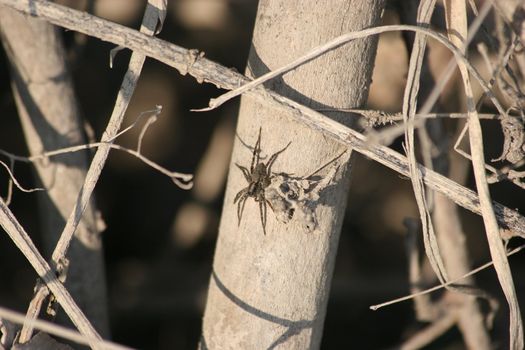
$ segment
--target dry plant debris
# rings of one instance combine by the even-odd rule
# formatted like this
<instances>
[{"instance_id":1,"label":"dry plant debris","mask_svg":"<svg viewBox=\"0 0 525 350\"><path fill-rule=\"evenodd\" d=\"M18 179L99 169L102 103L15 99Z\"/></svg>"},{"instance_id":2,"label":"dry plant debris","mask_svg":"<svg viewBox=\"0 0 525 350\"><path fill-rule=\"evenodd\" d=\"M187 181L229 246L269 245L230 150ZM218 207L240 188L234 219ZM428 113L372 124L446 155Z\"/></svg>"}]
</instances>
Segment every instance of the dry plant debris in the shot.
<instances>
[{"instance_id":1,"label":"dry plant debris","mask_svg":"<svg viewBox=\"0 0 525 350\"><path fill-rule=\"evenodd\" d=\"M504 135L503 152L498 159L521 165L525 155L523 118L509 116L491 90L493 84L487 84L468 60L461 46L430 29L412 26L385 26L381 28L373 28L338 38L286 66L249 83L246 78L225 70L205 59L196 51L173 47L171 52L154 40L147 41L158 48L140 47L143 37L135 35L133 40L115 38L101 32L97 34L120 45L128 45L138 53L130 69L130 75L134 75L132 86L140 74L140 69L146 54L168 63L182 71L194 75L199 82L206 81L232 89L242 86L227 96L210 102L210 108L215 108L230 98L242 93L255 97L269 105L289 111L293 118L388 166L405 175L410 174L418 197L422 218L426 231L432 231L432 223L423 192L425 185L441 191L462 205L483 215L489 232L489 240L494 256L494 261L513 314L518 316L512 321L511 340L517 348L524 345L518 306L513 293L513 285L505 255L510 254L503 249L500 230L496 222L496 214L501 224L517 231L504 237L523 236L522 217L506 208L491 202L488 191L484 160L479 116L474 106L470 82L471 76L477 79L498 110ZM416 123L416 92L407 98L403 114L408 144L409 160L382 146L365 142L365 136L331 122L318 113L257 86L267 80L291 70L351 40L383 32L409 29L420 34L419 53L415 51L411 77L418 77L424 44L423 35L434 37L453 52L460 68L469 99L468 111L471 145L480 197L458 185L417 164L415 160L413 134ZM266 225L266 204L271 207L280 222L287 223L294 219L304 224L308 231L314 231L316 227L315 209L321 194L335 179L339 168L338 157L313 174L303 178L292 176L286 173L272 173L271 168L277 157L287 146L270 157L267 163L260 162L260 134L253 153L250 169L237 165L249 185L237 193L234 203L238 203L238 218L240 222L245 202L250 196L258 202L263 230ZM34 266L41 276L53 270L41 258L23 229L1 199L3 225L15 241L15 232L24 238L24 244L18 243L21 250L37 262ZM99 159L94 166L102 168L109 149L123 149L113 144L122 120L124 108L117 108L102 142L83 146L85 148L101 147ZM69 311L73 306L59 280L49 277L44 279L61 304L69 305ZM499 81L508 95L519 99L523 98L518 87L511 84L514 76L505 63L505 69L498 69L510 75L510 83L498 75L495 80ZM61 261L79 218L71 215L65 233L65 243L54 256L55 264ZM57 23L77 29L82 26L53 16L50 5L35 0L41 16L50 18ZM444 286L452 283L443 272L435 244L430 242L431 257L436 254L434 264ZM85 194L79 198L80 213L101 173L94 170ZM454 13L448 26L457 28L466 37L466 16L460 18ZM390 122L400 115L389 116L380 111L377 119L371 119L372 124ZM22 190L13 175L13 169L15 157L4 152L12 160L10 165L2 164L8 171L13 182ZM93 340L97 338L96 332L89 330L89 324L84 324L80 329ZM13 1L3 0L4 4L31 12ZM125 150L140 158L142 132L137 150ZM509 178L522 176L517 170L509 169ZM123 102L126 107L132 92L127 91ZM417 90L417 83L411 82L407 88ZM428 1L423 3L433 8L435 2ZM43 158L54 155L49 152ZM456 322L449 319L447 325ZM319 175L322 168L325 175Z\"/></svg>"},{"instance_id":2,"label":"dry plant debris","mask_svg":"<svg viewBox=\"0 0 525 350\"><path fill-rule=\"evenodd\" d=\"M267 189L267 199L269 200L276 215L277 220L286 224L293 220L299 225L303 226L307 232L314 232L317 227L316 209L322 192L335 181L341 162L340 158L347 152L341 154L310 175L305 177L296 177L286 173L281 172L276 174L272 177L271 182Z\"/></svg>"}]
</instances>

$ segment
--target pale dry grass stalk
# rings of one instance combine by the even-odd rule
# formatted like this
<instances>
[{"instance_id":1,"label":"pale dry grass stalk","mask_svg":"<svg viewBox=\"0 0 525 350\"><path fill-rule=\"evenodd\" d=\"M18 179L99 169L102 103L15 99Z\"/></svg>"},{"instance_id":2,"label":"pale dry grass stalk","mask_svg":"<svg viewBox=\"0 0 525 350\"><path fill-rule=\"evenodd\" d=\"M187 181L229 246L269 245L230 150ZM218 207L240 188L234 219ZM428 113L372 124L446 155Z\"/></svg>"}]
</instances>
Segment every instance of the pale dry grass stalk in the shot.
<instances>
[{"instance_id":1,"label":"pale dry grass stalk","mask_svg":"<svg viewBox=\"0 0 525 350\"><path fill-rule=\"evenodd\" d=\"M145 56L138 53L133 53L130 60L128 70L124 76L124 80L118 94L114 109L102 137L102 143L95 154L92 160L85 178L84 183L79 192L77 201L74 206L52 254L52 260L56 269L60 270L63 264L74 233L78 226L82 218L84 212L89 202L95 186L99 178L111 148L108 144L112 144L114 137L118 133L126 111L137 83L143 64L145 60ZM156 7L148 2L141 27L141 31L149 35L154 35L157 26L163 19L162 9Z\"/></svg>"},{"instance_id":2,"label":"pale dry grass stalk","mask_svg":"<svg viewBox=\"0 0 525 350\"><path fill-rule=\"evenodd\" d=\"M455 284L460 284L463 280L476 274L483 270L493 266L493 260L480 266L457 278L452 279L446 283L437 285L433 287L407 295L402 297L387 301L382 303L369 306L370 310L377 310L381 308L401 302L409 300L419 296L425 295ZM525 244L513 249L506 253L506 256L509 257L521 251L525 248Z\"/></svg>"},{"instance_id":3,"label":"pale dry grass stalk","mask_svg":"<svg viewBox=\"0 0 525 350\"><path fill-rule=\"evenodd\" d=\"M416 32L410 60L407 82L403 103L403 116L405 128L405 151L407 154L410 176L421 220L425 250L430 263L440 282L444 283L448 278L439 249L430 214L428 208L423 185L422 176L419 170L416 158L414 134L414 126L413 122L417 107L416 101L419 89L421 69L424 59L424 54L426 46L426 37ZM430 21L431 16L434 9L435 0L422 1L418 9L418 22L426 23Z\"/></svg>"},{"instance_id":4,"label":"pale dry grass stalk","mask_svg":"<svg viewBox=\"0 0 525 350\"><path fill-rule=\"evenodd\" d=\"M476 108L468 69L463 62L457 62L463 79L467 101L469 137L475 179L480 201L481 209L490 251L499 281L509 305L510 313L510 324L509 328L510 338L510 345L512 349L524 349L523 327L519 305L510 268L503 243L500 236L498 224L493 210L491 197L486 176L483 139L481 127ZM459 0L446 0L445 9L450 40L466 52L467 24L467 13L464 1Z\"/></svg>"},{"instance_id":5,"label":"pale dry grass stalk","mask_svg":"<svg viewBox=\"0 0 525 350\"><path fill-rule=\"evenodd\" d=\"M98 348L108 350L129 350L131 348L108 341L102 340L95 338L89 338L82 334L65 327L54 324L50 322L37 319L36 318L30 319L25 315L2 307L0 307L0 319L4 320L8 320L14 323L23 324L29 323L31 327L44 331L47 333L66 339L70 340L79 344L91 346L95 346Z\"/></svg>"},{"instance_id":6,"label":"pale dry grass stalk","mask_svg":"<svg viewBox=\"0 0 525 350\"><path fill-rule=\"evenodd\" d=\"M433 38L442 44L455 54L458 60L461 60L468 68L501 114L507 114L477 70L468 60L461 51L441 34L428 28L410 25L384 25L344 34L326 43L315 48L293 61L246 83L239 87L231 88L232 90L216 98L210 100L208 107L200 109L194 109L194 111L208 111L216 108L235 97L247 92L274 78L282 75L333 50L354 40L384 33L391 32L406 31L418 33Z\"/></svg>"},{"instance_id":7,"label":"pale dry grass stalk","mask_svg":"<svg viewBox=\"0 0 525 350\"><path fill-rule=\"evenodd\" d=\"M426 252L432 267L442 282L467 272L470 268L468 249L458 214L457 206L440 193L425 190L418 172L413 170L411 178L420 216ZM405 132L405 145L412 168L416 169L416 151L414 133L418 100L426 100L438 89L431 75L425 51L427 38L416 33L411 55L403 109ZM431 304L428 312L434 317L430 320L440 325L440 317L446 317L451 314L458 315L450 319L456 320L468 347L479 349L490 349L490 337L484 323L484 317L478 306L476 298L465 294L461 294L462 290L452 286L438 301ZM440 120L423 120L427 127L418 129L419 151L422 155L426 166L446 176L448 167L448 139ZM420 2L416 18L415 3L412 8L405 2L401 7L410 12L404 15L409 24L413 21L420 23L428 23L435 5L433 1ZM444 303L446 298L456 300L451 303ZM480 23L484 17L480 16L476 20ZM449 305L460 305L455 308Z\"/></svg>"}]
</instances>

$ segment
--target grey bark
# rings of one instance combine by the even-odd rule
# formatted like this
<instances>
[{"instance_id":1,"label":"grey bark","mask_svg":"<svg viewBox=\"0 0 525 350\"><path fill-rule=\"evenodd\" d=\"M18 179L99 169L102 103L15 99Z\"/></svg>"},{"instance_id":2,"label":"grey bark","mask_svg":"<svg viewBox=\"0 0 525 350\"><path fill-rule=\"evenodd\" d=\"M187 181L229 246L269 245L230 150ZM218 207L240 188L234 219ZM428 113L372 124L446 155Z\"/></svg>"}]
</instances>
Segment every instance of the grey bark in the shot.
<instances>
[{"instance_id":1,"label":"grey bark","mask_svg":"<svg viewBox=\"0 0 525 350\"><path fill-rule=\"evenodd\" d=\"M11 9L0 7L0 35L10 63L13 90L28 148L32 155L40 154L45 151L86 143L72 82L66 67L65 54L61 38L55 27L46 22L25 16ZM109 335L106 305L106 295L105 276L99 222L93 201L86 212L73 240L68 257L70 262L66 287L97 330L103 335ZM85 178L88 161L88 153L78 152L35 163L36 175L46 191L38 195L39 209L45 249L50 256Z\"/></svg>"},{"instance_id":2,"label":"grey bark","mask_svg":"<svg viewBox=\"0 0 525 350\"><path fill-rule=\"evenodd\" d=\"M321 192L315 208L318 226L314 232L310 232L298 215L287 224L280 222L269 207L265 236L262 227L258 204L249 197L239 226L237 218L237 207L233 203L236 193L247 186L246 180L234 163L249 167L258 131L262 127L261 156L267 156L262 161L267 162L269 156L291 142L290 147L280 154L272 170L306 177L343 151L344 147L293 121L284 113L271 109L248 97L242 97L237 129L237 136L234 147L204 319L201 348L219 349L226 348L319 348L342 220L344 216L351 164L345 163L332 183ZM341 34L378 24L384 1L334 1L329 3L312 1L262 0L259 5L248 65L247 74L256 77L281 66L311 49ZM267 87L312 108L343 107L359 107L366 103L376 47L376 38L355 41L301 67L269 83ZM336 120L350 126L349 120L335 115Z\"/></svg>"}]
</instances>

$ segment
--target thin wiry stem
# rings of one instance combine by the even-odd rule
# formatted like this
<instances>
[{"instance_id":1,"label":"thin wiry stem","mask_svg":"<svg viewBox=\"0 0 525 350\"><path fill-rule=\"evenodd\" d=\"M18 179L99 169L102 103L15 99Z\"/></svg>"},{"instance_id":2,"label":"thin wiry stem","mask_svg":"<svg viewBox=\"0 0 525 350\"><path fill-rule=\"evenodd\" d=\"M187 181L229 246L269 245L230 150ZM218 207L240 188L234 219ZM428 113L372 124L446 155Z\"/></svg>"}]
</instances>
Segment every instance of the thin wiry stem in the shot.
<instances>
[{"instance_id":1,"label":"thin wiry stem","mask_svg":"<svg viewBox=\"0 0 525 350\"><path fill-rule=\"evenodd\" d=\"M91 339L77 332L70 329L50 322L37 319L33 319L29 320L24 314L7 309L3 307L0 307L0 318L8 320L15 323L22 324L27 321L29 321L32 327L42 330L46 332L75 342L79 344L90 346L97 345L104 349L111 350L121 350L132 349L109 341L97 339L95 338Z\"/></svg>"},{"instance_id":2,"label":"thin wiry stem","mask_svg":"<svg viewBox=\"0 0 525 350\"><path fill-rule=\"evenodd\" d=\"M490 261L474 269L458 278L452 279L445 283L437 285L431 288L426 289L421 291L385 302L369 306L370 309L375 311L375 310L401 302L409 300L422 295L425 295L452 285L457 284L466 278L474 275L478 273L483 270L493 266L493 261ZM525 248L525 244L513 249L506 254L509 257L519 252Z\"/></svg>"}]
</instances>

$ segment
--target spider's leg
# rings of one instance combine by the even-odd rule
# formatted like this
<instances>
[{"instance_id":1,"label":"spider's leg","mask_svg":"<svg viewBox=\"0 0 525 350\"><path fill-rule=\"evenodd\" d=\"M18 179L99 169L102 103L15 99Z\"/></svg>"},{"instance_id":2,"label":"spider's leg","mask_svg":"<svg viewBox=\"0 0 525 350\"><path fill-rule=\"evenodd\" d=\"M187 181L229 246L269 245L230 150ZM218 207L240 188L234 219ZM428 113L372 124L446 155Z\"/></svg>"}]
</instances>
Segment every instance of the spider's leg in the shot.
<instances>
[{"instance_id":1,"label":"spider's leg","mask_svg":"<svg viewBox=\"0 0 525 350\"><path fill-rule=\"evenodd\" d=\"M275 211L270 201L265 198L264 199L264 200L269 206L272 210L274 213Z\"/></svg>"},{"instance_id":2,"label":"spider's leg","mask_svg":"<svg viewBox=\"0 0 525 350\"><path fill-rule=\"evenodd\" d=\"M244 167L236 163L235 164L242 172L245 178L248 182L249 184L251 181L251 177L249 171Z\"/></svg>"},{"instance_id":3,"label":"spider's leg","mask_svg":"<svg viewBox=\"0 0 525 350\"><path fill-rule=\"evenodd\" d=\"M266 200L262 200L264 201L259 201L259 205L261 221L262 222L263 234L266 235L266 225L267 213Z\"/></svg>"},{"instance_id":4,"label":"spider's leg","mask_svg":"<svg viewBox=\"0 0 525 350\"><path fill-rule=\"evenodd\" d=\"M241 220L245 205L248 195L245 193L241 198L239 201L237 209L238 219L238 227L240 224Z\"/></svg>"},{"instance_id":5,"label":"spider's leg","mask_svg":"<svg viewBox=\"0 0 525 350\"><path fill-rule=\"evenodd\" d=\"M254 170L256 165L259 163L260 159L260 154L261 150L260 146L261 138L261 126L259 129L259 133L257 141L254 147L254 148L251 165L250 170L250 171L252 174Z\"/></svg>"},{"instance_id":6,"label":"spider's leg","mask_svg":"<svg viewBox=\"0 0 525 350\"><path fill-rule=\"evenodd\" d=\"M239 191L236 195L234 199L234 205L242 196L247 194L249 188L247 187Z\"/></svg>"},{"instance_id":7,"label":"spider's leg","mask_svg":"<svg viewBox=\"0 0 525 350\"><path fill-rule=\"evenodd\" d=\"M267 164L267 174L270 175L271 175L271 168L273 164L277 158L278 155L283 152L288 148L291 143L290 141L284 148L277 152L272 155L269 160Z\"/></svg>"}]
</instances>

